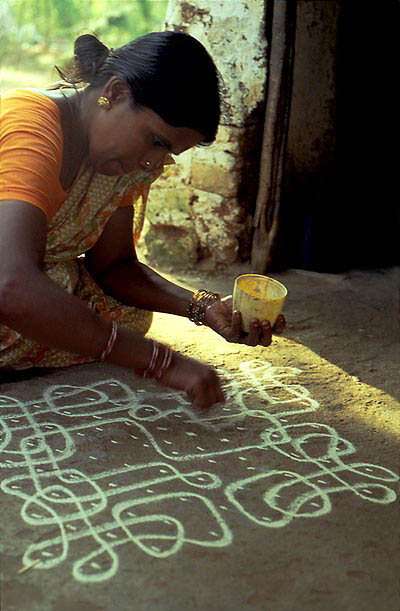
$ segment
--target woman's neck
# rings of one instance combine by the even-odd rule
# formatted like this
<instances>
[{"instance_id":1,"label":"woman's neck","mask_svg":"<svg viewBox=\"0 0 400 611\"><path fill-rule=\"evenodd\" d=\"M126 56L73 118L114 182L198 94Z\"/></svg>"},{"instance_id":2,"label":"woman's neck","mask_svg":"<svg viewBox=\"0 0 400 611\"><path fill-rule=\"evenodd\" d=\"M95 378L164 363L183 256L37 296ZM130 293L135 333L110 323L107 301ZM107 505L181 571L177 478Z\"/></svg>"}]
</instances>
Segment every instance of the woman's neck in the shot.
<instances>
[{"instance_id":1,"label":"woman's neck","mask_svg":"<svg viewBox=\"0 0 400 611\"><path fill-rule=\"evenodd\" d=\"M84 120L83 120L85 101L84 103L85 91L71 88L62 88L54 90L42 92L56 103L60 111L61 125L63 136L63 150L62 165L59 178L62 186L65 190L69 189L79 174L85 160L88 156L88 143Z\"/></svg>"}]
</instances>

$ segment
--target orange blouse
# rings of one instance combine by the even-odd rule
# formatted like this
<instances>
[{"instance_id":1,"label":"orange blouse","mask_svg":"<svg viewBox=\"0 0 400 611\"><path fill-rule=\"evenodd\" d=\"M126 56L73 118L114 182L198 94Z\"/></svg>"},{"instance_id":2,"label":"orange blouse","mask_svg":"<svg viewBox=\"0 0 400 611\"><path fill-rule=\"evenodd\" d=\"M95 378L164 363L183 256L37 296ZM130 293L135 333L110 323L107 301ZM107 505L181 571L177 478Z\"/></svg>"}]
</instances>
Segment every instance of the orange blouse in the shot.
<instances>
[{"instance_id":1,"label":"orange blouse","mask_svg":"<svg viewBox=\"0 0 400 611\"><path fill-rule=\"evenodd\" d=\"M62 163L63 139L60 114L57 104L45 95L29 89L21 89L5 94L0 101L0 200L21 200L36 206L45 212L49 221L69 195L61 185L59 178ZM133 204L131 199L124 198L120 205L125 206Z\"/></svg>"}]
</instances>

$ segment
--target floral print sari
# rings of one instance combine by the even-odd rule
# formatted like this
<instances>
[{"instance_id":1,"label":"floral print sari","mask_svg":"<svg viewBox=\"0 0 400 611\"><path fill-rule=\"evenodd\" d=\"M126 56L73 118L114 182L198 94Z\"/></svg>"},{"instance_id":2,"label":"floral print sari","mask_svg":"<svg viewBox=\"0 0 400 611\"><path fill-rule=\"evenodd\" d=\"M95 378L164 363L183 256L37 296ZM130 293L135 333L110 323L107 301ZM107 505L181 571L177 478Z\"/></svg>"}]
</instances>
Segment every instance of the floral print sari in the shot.
<instances>
[{"instance_id":1,"label":"floral print sari","mask_svg":"<svg viewBox=\"0 0 400 611\"><path fill-rule=\"evenodd\" d=\"M117 177L106 176L96 173L89 166L74 183L67 198L49 222L44 263L44 271L53 281L62 287L69 293L78 297L92 310L105 318L116 321L143 335L149 330L153 313L130 306L123 305L115 299L105 294L89 274L84 264L83 254L94 246L110 217L119 207L132 204L134 208L133 243L136 244L143 226L146 203L151 183L159 176L162 171ZM41 345L22 336L15 330L0 324L0 368L13 369L23 369L33 367L59 367L94 361L95 357L74 355Z\"/></svg>"}]
</instances>

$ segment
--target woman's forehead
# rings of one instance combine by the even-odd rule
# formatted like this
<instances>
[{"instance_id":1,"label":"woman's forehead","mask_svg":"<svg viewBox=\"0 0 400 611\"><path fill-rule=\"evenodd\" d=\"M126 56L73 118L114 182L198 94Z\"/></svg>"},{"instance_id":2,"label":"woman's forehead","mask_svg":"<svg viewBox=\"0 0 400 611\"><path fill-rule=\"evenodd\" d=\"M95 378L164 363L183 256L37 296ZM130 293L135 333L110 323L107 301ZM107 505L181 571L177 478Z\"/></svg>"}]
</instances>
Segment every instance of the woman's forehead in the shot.
<instances>
[{"instance_id":1,"label":"woman's forehead","mask_svg":"<svg viewBox=\"0 0 400 611\"><path fill-rule=\"evenodd\" d=\"M191 128L183 127L176 127L169 124L162 119L162 117L150 109L146 108L142 109L143 117L148 127L153 131L155 135L159 137L171 153L178 155L184 150L198 144L204 140L203 134Z\"/></svg>"}]
</instances>

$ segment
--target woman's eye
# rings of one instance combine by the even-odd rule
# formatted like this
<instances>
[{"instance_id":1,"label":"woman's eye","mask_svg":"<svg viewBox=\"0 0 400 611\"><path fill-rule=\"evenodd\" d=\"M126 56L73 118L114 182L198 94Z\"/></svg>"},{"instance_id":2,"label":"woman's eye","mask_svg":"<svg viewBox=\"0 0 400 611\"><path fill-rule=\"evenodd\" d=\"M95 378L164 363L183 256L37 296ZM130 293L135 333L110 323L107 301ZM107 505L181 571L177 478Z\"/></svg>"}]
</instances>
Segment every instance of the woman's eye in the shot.
<instances>
[{"instance_id":1,"label":"woman's eye","mask_svg":"<svg viewBox=\"0 0 400 611\"><path fill-rule=\"evenodd\" d=\"M164 147L166 146L164 142L156 138L153 139L153 144L158 147Z\"/></svg>"}]
</instances>

